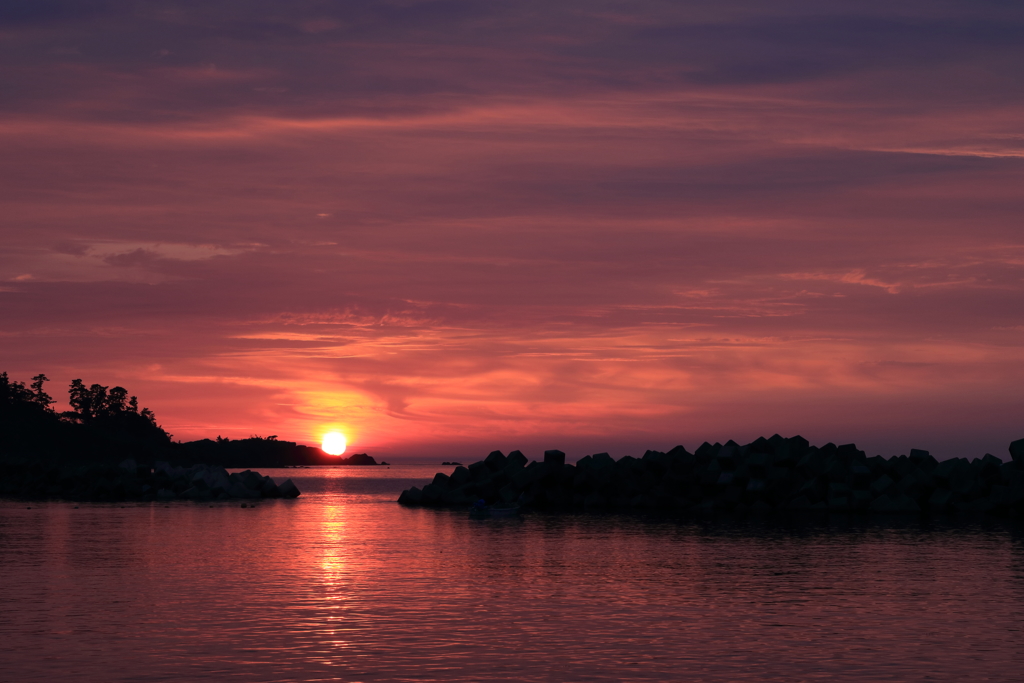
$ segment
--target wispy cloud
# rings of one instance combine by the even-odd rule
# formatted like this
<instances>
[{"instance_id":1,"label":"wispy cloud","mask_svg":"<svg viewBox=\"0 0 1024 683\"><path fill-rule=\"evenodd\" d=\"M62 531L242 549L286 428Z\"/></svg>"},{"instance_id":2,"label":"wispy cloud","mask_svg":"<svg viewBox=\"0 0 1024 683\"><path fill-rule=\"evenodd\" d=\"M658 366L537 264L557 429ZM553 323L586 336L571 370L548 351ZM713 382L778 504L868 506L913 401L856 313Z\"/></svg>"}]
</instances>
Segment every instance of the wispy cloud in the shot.
<instances>
[{"instance_id":1,"label":"wispy cloud","mask_svg":"<svg viewBox=\"0 0 1024 683\"><path fill-rule=\"evenodd\" d=\"M1019 422L1021 377L1022 210L1022 8L1009 3L875 5L796 2L772 5L574 2L554 4L249 2L244 9L217 1L126 12L107 4L46 3L0 14L5 38L0 125L0 355L19 378L44 371L62 382L78 375L131 386L179 438L264 432L310 442L330 423L362 443L409 452L499 441L633 447L780 431L887 446L928 430L935 451L968 441L996 453Z\"/></svg>"},{"instance_id":2,"label":"wispy cloud","mask_svg":"<svg viewBox=\"0 0 1024 683\"><path fill-rule=\"evenodd\" d=\"M892 283L875 278L868 277L863 269L855 269L841 273L828 273L818 272L796 273L786 273L781 275L782 278L794 280L817 280L862 285L881 288L891 294L898 294L902 285L898 282Z\"/></svg>"}]
</instances>

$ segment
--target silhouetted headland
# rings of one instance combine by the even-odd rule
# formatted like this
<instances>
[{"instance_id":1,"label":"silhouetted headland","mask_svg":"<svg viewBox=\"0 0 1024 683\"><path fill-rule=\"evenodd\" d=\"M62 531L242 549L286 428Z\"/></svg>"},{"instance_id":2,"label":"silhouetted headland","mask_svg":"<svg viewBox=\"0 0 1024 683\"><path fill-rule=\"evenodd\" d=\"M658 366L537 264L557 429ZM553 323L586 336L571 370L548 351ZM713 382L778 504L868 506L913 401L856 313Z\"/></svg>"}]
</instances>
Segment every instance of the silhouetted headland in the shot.
<instances>
[{"instance_id":1,"label":"silhouetted headland","mask_svg":"<svg viewBox=\"0 0 1024 683\"><path fill-rule=\"evenodd\" d=\"M149 408L139 408L138 399L121 386L86 385L78 378L69 386L69 411L57 412L52 397L45 391L46 375L33 376L31 385L11 380L5 371L0 374L0 495L71 497L78 499L116 500L177 497L207 499L254 497L243 493L256 481L251 476L229 475L223 469L266 468L321 465L340 466L379 465L371 456L363 453L341 458L324 453L321 449L278 440L275 436L174 442ZM270 497L299 495L291 481L278 493L260 483L256 490ZM194 477L198 495L187 494Z\"/></svg>"},{"instance_id":2,"label":"silhouetted headland","mask_svg":"<svg viewBox=\"0 0 1024 683\"><path fill-rule=\"evenodd\" d=\"M466 507L482 499L489 505L518 503L523 509L558 511L654 510L703 514L764 515L776 512L811 512L904 514L937 513L985 513L997 515L1024 515L1024 438L1009 445L1012 461L1006 462L990 454L971 460L960 458L939 462L925 450L912 449L909 455L869 458L853 444L812 446L802 436L787 438L776 435L741 446L735 442L704 444L692 454L679 445L666 453L648 450L641 459L627 456L614 460L606 453L585 456L575 465L565 464L565 454L556 450L545 451L544 462L531 462L518 450L506 456L498 450L468 467L457 467L451 475L439 473L422 490L414 486L400 494L400 504L433 507Z\"/></svg>"},{"instance_id":3,"label":"silhouetted headland","mask_svg":"<svg viewBox=\"0 0 1024 683\"><path fill-rule=\"evenodd\" d=\"M276 436L254 437L233 440L219 437L215 440L206 439L173 445L176 451L176 461L193 463L208 462L231 468L252 467L342 466L372 466L387 465L386 461L379 463L366 453L354 454L344 458L327 454L318 448L300 445L294 442L277 440Z\"/></svg>"}]
</instances>

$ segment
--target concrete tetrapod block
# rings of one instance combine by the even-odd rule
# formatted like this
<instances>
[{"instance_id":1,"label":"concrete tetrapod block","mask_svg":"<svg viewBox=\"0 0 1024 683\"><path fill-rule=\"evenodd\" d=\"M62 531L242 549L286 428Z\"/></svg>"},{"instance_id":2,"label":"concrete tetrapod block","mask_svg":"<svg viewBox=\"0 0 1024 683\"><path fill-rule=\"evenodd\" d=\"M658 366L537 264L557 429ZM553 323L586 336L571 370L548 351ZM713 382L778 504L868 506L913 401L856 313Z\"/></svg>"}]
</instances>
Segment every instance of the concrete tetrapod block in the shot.
<instances>
[{"instance_id":1,"label":"concrete tetrapod block","mask_svg":"<svg viewBox=\"0 0 1024 683\"><path fill-rule=\"evenodd\" d=\"M482 460L469 465L468 469L471 481L479 481L490 476L491 472Z\"/></svg>"},{"instance_id":2,"label":"concrete tetrapod block","mask_svg":"<svg viewBox=\"0 0 1024 683\"><path fill-rule=\"evenodd\" d=\"M893 479L886 474L884 474L873 482L870 487L870 492L876 497L885 493L895 483Z\"/></svg>"},{"instance_id":3,"label":"concrete tetrapod block","mask_svg":"<svg viewBox=\"0 0 1024 683\"><path fill-rule=\"evenodd\" d=\"M703 516L712 516L715 512L715 502L711 499L705 499L693 507L692 509L694 513Z\"/></svg>"},{"instance_id":4,"label":"concrete tetrapod block","mask_svg":"<svg viewBox=\"0 0 1024 683\"><path fill-rule=\"evenodd\" d=\"M1016 505L1024 501L1024 472L1018 472L1010 477L1008 495L1010 504Z\"/></svg>"},{"instance_id":5,"label":"concrete tetrapod block","mask_svg":"<svg viewBox=\"0 0 1024 683\"><path fill-rule=\"evenodd\" d=\"M854 487L860 488L864 488L870 485L872 473L872 470L864 464L855 464L850 467L850 478Z\"/></svg>"},{"instance_id":6,"label":"concrete tetrapod block","mask_svg":"<svg viewBox=\"0 0 1024 683\"><path fill-rule=\"evenodd\" d=\"M949 485L951 491L962 496L967 496L973 489L977 482L971 467L965 468L961 468L955 473L961 476L951 476Z\"/></svg>"},{"instance_id":7,"label":"concrete tetrapod block","mask_svg":"<svg viewBox=\"0 0 1024 683\"><path fill-rule=\"evenodd\" d=\"M507 459L501 451L492 451L483 461L487 468L493 472L496 472L504 468Z\"/></svg>"},{"instance_id":8,"label":"concrete tetrapod block","mask_svg":"<svg viewBox=\"0 0 1024 683\"><path fill-rule=\"evenodd\" d=\"M942 485L948 485L951 477L955 469L958 465L958 459L951 459L939 463L932 472L932 474L934 481Z\"/></svg>"},{"instance_id":9,"label":"concrete tetrapod block","mask_svg":"<svg viewBox=\"0 0 1024 683\"><path fill-rule=\"evenodd\" d=\"M458 487L467 483L470 479L470 472L465 466L458 466L449 478L450 485L454 487Z\"/></svg>"},{"instance_id":10,"label":"concrete tetrapod block","mask_svg":"<svg viewBox=\"0 0 1024 683\"><path fill-rule=\"evenodd\" d=\"M943 512L949 509L952 499L952 492L948 490L938 489L930 495L928 502L928 507L930 511L937 512Z\"/></svg>"},{"instance_id":11,"label":"concrete tetrapod block","mask_svg":"<svg viewBox=\"0 0 1024 683\"><path fill-rule=\"evenodd\" d=\"M507 504L510 504L514 502L520 497L521 489L513 484L508 484L500 489L498 493L501 501Z\"/></svg>"},{"instance_id":12,"label":"concrete tetrapod block","mask_svg":"<svg viewBox=\"0 0 1024 683\"><path fill-rule=\"evenodd\" d=\"M565 453L559 450L546 450L544 454L544 464L554 464L560 466L565 465Z\"/></svg>"},{"instance_id":13,"label":"concrete tetrapod block","mask_svg":"<svg viewBox=\"0 0 1024 683\"><path fill-rule=\"evenodd\" d=\"M239 476L243 484L247 489L254 490L259 490L263 483L263 478L259 473L247 470L239 474Z\"/></svg>"},{"instance_id":14,"label":"concrete tetrapod block","mask_svg":"<svg viewBox=\"0 0 1024 683\"><path fill-rule=\"evenodd\" d=\"M427 485L423 488L422 503L425 505L433 505L439 503L444 492L443 489L435 484L432 483Z\"/></svg>"},{"instance_id":15,"label":"concrete tetrapod block","mask_svg":"<svg viewBox=\"0 0 1024 683\"><path fill-rule=\"evenodd\" d=\"M882 494L873 500L869 507L869 511L875 513L887 513L892 512L893 502L888 494Z\"/></svg>"},{"instance_id":16,"label":"concrete tetrapod block","mask_svg":"<svg viewBox=\"0 0 1024 683\"><path fill-rule=\"evenodd\" d=\"M988 498L991 509L1000 509L1008 507L1010 503L1010 492L1009 487L995 483L991 488Z\"/></svg>"},{"instance_id":17,"label":"concrete tetrapod block","mask_svg":"<svg viewBox=\"0 0 1024 683\"><path fill-rule=\"evenodd\" d=\"M751 474L756 477L763 477L767 474L767 470L769 463L769 459L767 453L752 453L747 460L747 465Z\"/></svg>"},{"instance_id":18,"label":"concrete tetrapod block","mask_svg":"<svg viewBox=\"0 0 1024 683\"><path fill-rule=\"evenodd\" d=\"M850 504L852 509L860 511L867 511L871 502L871 495L869 491L862 490L852 491Z\"/></svg>"},{"instance_id":19,"label":"concrete tetrapod block","mask_svg":"<svg viewBox=\"0 0 1024 683\"><path fill-rule=\"evenodd\" d=\"M422 501L422 490L414 486L409 489L404 491L403 491L397 502L408 505L420 505Z\"/></svg>"},{"instance_id":20,"label":"concrete tetrapod block","mask_svg":"<svg viewBox=\"0 0 1024 683\"><path fill-rule=\"evenodd\" d=\"M875 513L904 514L920 513L920 507L914 500L905 494L883 494L874 500L869 507L870 511Z\"/></svg>"},{"instance_id":21,"label":"concrete tetrapod block","mask_svg":"<svg viewBox=\"0 0 1024 683\"><path fill-rule=\"evenodd\" d=\"M1024 439L1020 439L1010 443L1008 450L1014 463L1021 467L1024 467Z\"/></svg>"},{"instance_id":22,"label":"concrete tetrapod block","mask_svg":"<svg viewBox=\"0 0 1024 683\"><path fill-rule=\"evenodd\" d=\"M528 467L515 473L511 478L511 484L521 489L525 489L530 484L540 479L543 474L543 469L539 463L534 462Z\"/></svg>"},{"instance_id":23,"label":"concrete tetrapod block","mask_svg":"<svg viewBox=\"0 0 1024 683\"><path fill-rule=\"evenodd\" d=\"M279 488L269 476L265 476L260 489L261 496L267 498L275 498L282 497Z\"/></svg>"},{"instance_id":24,"label":"concrete tetrapod block","mask_svg":"<svg viewBox=\"0 0 1024 683\"><path fill-rule=\"evenodd\" d=\"M236 480L231 482L225 491L231 498L244 499L255 497L251 494L255 493L257 498L259 496L258 492L253 492L245 487L241 482Z\"/></svg>"},{"instance_id":25,"label":"concrete tetrapod block","mask_svg":"<svg viewBox=\"0 0 1024 683\"><path fill-rule=\"evenodd\" d=\"M895 512L906 514L920 513L921 509L918 503L912 498L904 493L893 498Z\"/></svg>"},{"instance_id":26,"label":"concrete tetrapod block","mask_svg":"<svg viewBox=\"0 0 1024 683\"><path fill-rule=\"evenodd\" d=\"M512 468L515 470L519 470L525 467L528 463L528 459L518 450L513 451L507 456L506 461L505 469L508 470Z\"/></svg>"},{"instance_id":27,"label":"concrete tetrapod block","mask_svg":"<svg viewBox=\"0 0 1024 683\"><path fill-rule=\"evenodd\" d=\"M849 496L851 492L850 488L845 482L831 482L828 487L828 497Z\"/></svg>"},{"instance_id":28,"label":"concrete tetrapod block","mask_svg":"<svg viewBox=\"0 0 1024 683\"><path fill-rule=\"evenodd\" d=\"M478 498L471 496L463 489L457 489L455 490L446 490L441 496L440 502L446 505L453 506L466 505L470 505Z\"/></svg>"},{"instance_id":29,"label":"concrete tetrapod block","mask_svg":"<svg viewBox=\"0 0 1024 683\"><path fill-rule=\"evenodd\" d=\"M977 513L987 513L991 508L991 504L988 498L984 497L985 498L980 498L964 503L958 507L964 512Z\"/></svg>"},{"instance_id":30,"label":"concrete tetrapod block","mask_svg":"<svg viewBox=\"0 0 1024 683\"><path fill-rule=\"evenodd\" d=\"M300 495L300 491L290 478L281 483L278 487L282 497L287 498L296 498Z\"/></svg>"},{"instance_id":31,"label":"concrete tetrapod block","mask_svg":"<svg viewBox=\"0 0 1024 683\"><path fill-rule=\"evenodd\" d=\"M922 449L916 449L912 448L909 455L909 459L917 464L925 460L930 457L929 451Z\"/></svg>"},{"instance_id":32,"label":"concrete tetrapod block","mask_svg":"<svg viewBox=\"0 0 1024 683\"><path fill-rule=\"evenodd\" d=\"M999 470L1003 463L1001 459L991 454L986 454L981 460L981 476L988 478L992 478L998 475Z\"/></svg>"},{"instance_id":33,"label":"concrete tetrapod block","mask_svg":"<svg viewBox=\"0 0 1024 683\"><path fill-rule=\"evenodd\" d=\"M844 512L849 510L849 501L847 496L843 495L837 496L830 496L828 500L828 507L830 511L839 512Z\"/></svg>"}]
</instances>

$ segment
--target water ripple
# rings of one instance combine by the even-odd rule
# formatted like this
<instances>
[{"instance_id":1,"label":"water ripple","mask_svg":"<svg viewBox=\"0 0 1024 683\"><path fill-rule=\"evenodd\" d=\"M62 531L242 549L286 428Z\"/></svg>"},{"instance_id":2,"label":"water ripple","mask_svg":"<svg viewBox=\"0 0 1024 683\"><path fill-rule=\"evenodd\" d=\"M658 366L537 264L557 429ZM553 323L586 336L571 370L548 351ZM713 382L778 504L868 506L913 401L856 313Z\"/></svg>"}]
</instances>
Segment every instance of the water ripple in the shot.
<instances>
[{"instance_id":1,"label":"water ripple","mask_svg":"<svg viewBox=\"0 0 1024 683\"><path fill-rule=\"evenodd\" d=\"M176 504L97 505L0 503L0 657L9 680L156 681L563 680L1008 680L1024 658L1024 548L1020 529L997 524L843 523L783 527L759 524L704 524L640 516L527 516L517 519L474 520L455 512L400 508L393 501L402 489L430 478L434 468L275 471L294 478L305 493L299 500L266 502L258 506Z\"/></svg>"}]
</instances>

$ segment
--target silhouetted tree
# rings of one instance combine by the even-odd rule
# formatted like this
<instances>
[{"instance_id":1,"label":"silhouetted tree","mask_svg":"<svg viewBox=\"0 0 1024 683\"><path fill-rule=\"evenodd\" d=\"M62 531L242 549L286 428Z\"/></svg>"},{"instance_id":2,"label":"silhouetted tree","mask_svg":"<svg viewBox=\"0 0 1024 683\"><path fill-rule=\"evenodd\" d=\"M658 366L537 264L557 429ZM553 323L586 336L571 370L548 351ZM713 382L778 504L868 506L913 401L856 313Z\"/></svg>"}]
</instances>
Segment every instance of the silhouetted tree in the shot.
<instances>
[{"instance_id":1,"label":"silhouetted tree","mask_svg":"<svg viewBox=\"0 0 1024 683\"><path fill-rule=\"evenodd\" d=\"M33 394L33 401L47 409L55 402L43 389L44 383L50 379L44 374L40 373L32 378L33 382L30 386Z\"/></svg>"},{"instance_id":2,"label":"silhouetted tree","mask_svg":"<svg viewBox=\"0 0 1024 683\"><path fill-rule=\"evenodd\" d=\"M73 379L69 389L69 403L72 409L64 414L66 418L77 421L82 422L91 418L93 414L92 403L92 393L85 386L81 379Z\"/></svg>"},{"instance_id":3,"label":"silhouetted tree","mask_svg":"<svg viewBox=\"0 0 1024 683\"><path fill-rule=\"evenodd\" d=\"M64 413L65 418L83 424L100 420L135 419L126 416L137 416L152 426L156 426L155 415L149 408L142 408L140 412L137 396L130 396L125 388L118 386L111 388L98 384L93 384L87 388L81 379L74 379L69 388L69 403L73 410Z\"/></svg>"},{"instance_id":4,"label":"silhouetted tree","mask_svg":"<svg viewBox=\"0 0 1024 683\"><path fill-rule=\"evenodd\" d=\"M6 371L0 374L0 405L9 406L20 402L26 399L25 395L27 392L23 383L19 382L12 382L9 377Z\"/></svg>"},{"instance_id":5,"label":"silhouetted tree","mask_svg":"<svg viewBox=\"0 0 1024 683\"><path fill-rule=\"evenodd\" d=\"M27 388L23 382L12 381L6 372L1 372L0 377L0 453L10 450L20 452L25 452L33 448L55 447L54 441L61 430L61 419L50 407L54 400L42 389L47 377L41 374L34 377L31 387ZM36 446L41 443L49 446Z\"/></svg>"},{"instance_id":6,"label":"silhouetted tree","mask_svg":"<svg viewBox=\"0 0 1024 683\"><path fill-rule=\"evenodd\" d=\"M104 407L105 414L110 415L116 415L130 411L128 404L128 394L127 390L119 386L115 386L108 393Z\"/></svg>"},{"instance_id":7,"label":"silhouetted tree","mask_svg":"<svg viewBox=\"0 0 1024 683\"><path fill-rule=\"evenodd\" d=\"M0 409L9 414L13 412L23 414L40 415L54 412L49 408L53 401L43 390L43 383L48 379L43 375L37 375L31 387L27 389L23 382L12 381L6 372L1 372L0 377Z\"/></svg>"},{"instance_id":8,"label":"silhouetted tree","mask_svg":"<svg viewBox=\"0 0 1024 683\"><path fill-rule=\"evenodd\" d=\"M125 388L118 386L112 388L99 384L86 385L81 379L74 379L69 386L69 410L58 414L52 407L54 400L45 390L45 383L50 379L44 374L35 375L29 388L22 382L12 381L4 371L0 376L0 454L45 455L76 459L108 459L127 456L153 457L157 453L164 453L171 444L170 436L157 423L154 413L147 408L139 408L137 397L131 396Z\"/></svg>"}]
</instances>

